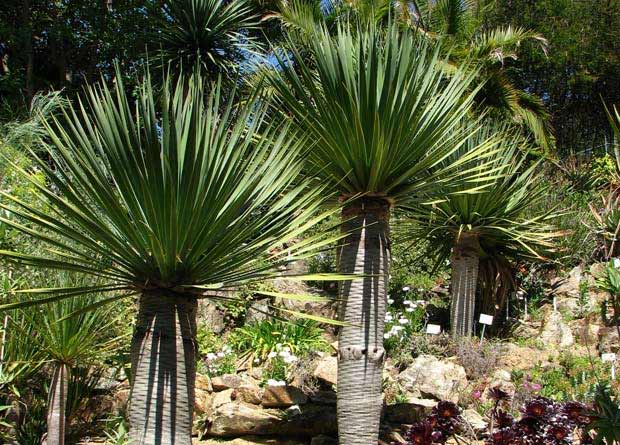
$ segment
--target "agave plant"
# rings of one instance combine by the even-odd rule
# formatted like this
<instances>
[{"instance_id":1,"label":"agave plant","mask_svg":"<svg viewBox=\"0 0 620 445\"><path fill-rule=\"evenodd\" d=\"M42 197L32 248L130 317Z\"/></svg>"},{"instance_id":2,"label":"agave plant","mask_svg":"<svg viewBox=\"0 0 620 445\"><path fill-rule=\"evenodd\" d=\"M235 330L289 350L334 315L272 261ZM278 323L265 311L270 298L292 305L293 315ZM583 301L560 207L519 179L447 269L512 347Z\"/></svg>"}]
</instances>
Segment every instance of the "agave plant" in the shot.
<instances>
[{"instance_id":1,"label":"agave plant","mask_svg":"<svg viewBox=\"0 0 620 445\"><path fill-rule=\"evenodd\" d=\"M39 298L28 304L49 303L91 293L106 294L93 307L138 295L138 311L134 335L131 342L132 384L129 412L132 444L190 444L196 363L196 314L198 298L221 297L241 285L277 276L277 266L310 255L319 238L310 236L295 244L291 241L322 217L317 212L326 191L299 177L302 165L299 155L304 142L289 130L291 126L264 123L265 107L254 102L239 106L221 101L219 85L207 87L200 74L165 79L157 96L148 75L140 85L135 104L131 104L119 75L113 88L104 83L88 87L78 106L66 108L63 115L45 123L52 144L45 149L54 166L38 161L49 185L34 182L44 206L5 194L12 204L1 204L24 223L2 218L3 222L47 245L32 254L2 250L1 256L34 267L73 271L96 277L99 281L86 285L25 290ZM25 305L19 301L0 306L5 310ZM287 251L280 247L285 241L292 242ZM27 172L15 166L28 179Z\"/></svg>"},{"instance_id":2,"label":"agave plant","mask_svg":"<svg viewBox=\"0 0 620 445\"><path fill-rule=\"evenodd\" d=\"M219 74L232 75L238 71L241 61L260 50L260 46L250 33L258 28L260 19L249 1L245 0L173 0L165 3L165 20L153 37L151 46L156 56L155 62L171 67L174 72L191 72L191 69L197 66L207 75L216 78Z\"/></svg>"},{"instance_id":3,"label":"agave plant","mask_svg":"<svg viewBox=\"0 0 620 445\"><path fill-rule=\"evenodd\" d=\"M385 34L372 27L353 30L340 26L334 38L324 28L310 39L310 61L294 49L292 64L282 60L282 70L271 76L271 83L282 101L282 106L312 143L306 164L306 173L336 191L344 207L342 211L344 242L338 249L338 272L365 274L366 278L340 285L341 320L346 322L339 335L338 396L338 415L340 443L348 445L376 443L382 399L381 392L382 370L384 355L383 340L390 255L390 215L393 208L414 207L456 181L476 187L476 180L465 181L468 171L459 168L467 161L463 157L448 165L440 164L471 135L472 129L462 130L458 123L470 109L473 96L466 94L474 76L458 71L449 79L441 68L439 53L407 32L401 34L397 26L393 24ZM484 141L465 157L482 156L495 147L493 141Z\"/></svg>"},{"instance_id":4,"label":"agave plant","mask_svg":"<svg viewBox=\"0 0 620 445\"><path fill-rule=\"evenodd\" d=\"M476 137L484 137L485 132L503 134L501 150L495 152L491 168L496 174L489 187L477 194L465 193L454 193L438 202L421 206L408 212L409 222L405 224L412 240L428 239L428 254L436 257L439 262L450 259L452 270L451 290L452 294L451 317L451 328L454 336L467 336L473 334L477 284L479 280L479 267L483 264L492 270L483 272L487 286L510 286L506 277L502 283L494 283L493 276L505 277L500 271L517 259L542 259L543 255L553 250L553 239L561 235L549 221L556 215L553 211L531 216L527 211L544 198L545 188L541 185L538 164L526 165L527 156L520 136L491 128L487 128ZM467 142L475 145L475 138Z\"/></svg>"}]
</instances>

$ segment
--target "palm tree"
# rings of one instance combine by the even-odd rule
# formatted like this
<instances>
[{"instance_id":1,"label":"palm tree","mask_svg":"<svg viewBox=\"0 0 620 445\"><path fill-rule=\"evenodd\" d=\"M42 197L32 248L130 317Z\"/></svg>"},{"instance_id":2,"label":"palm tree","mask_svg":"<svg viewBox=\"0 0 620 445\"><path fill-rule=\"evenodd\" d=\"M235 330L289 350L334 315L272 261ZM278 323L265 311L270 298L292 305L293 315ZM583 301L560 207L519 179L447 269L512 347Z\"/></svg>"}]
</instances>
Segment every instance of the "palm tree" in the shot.
<instances>
[{"instance_id":1,"label":"palm tree","mask_svg":"<svg viewBox=\"0 0 620 445\"><path fill-rule=\"evenodd\" d=\"M477 95L476 101L481 111L492 115L500 122L509 122L524 129L525 133L532 136L537 146L545 153L551 152L556 144L550 122L550 115L539 98L520 89L511 81L506 71L507 61L518 59L520 47L526 42L535 42L546 54L547 42L542 35L524 28L508 26L489 29L485 26L484 19L487 11L493 4L488 0L414 0L398 2L401 19L430 39L443 41L445 46L450 52L449 56L452 63L459 65L466 62L478 69L479 79L486 82Z\"/></svg>"},{"instance_id":2,"label":"palm tree","mask_svg":"<svg viewBox=\"0 0 620 445\"><path fill-rule=\"evenodd\" d=\"M31 308L23 309L35 332L34 339L35 347L42 355L41 359L51 364L52 374L49 390L47 424L47 445L61 445L65 444L67 400L71 375L72 371L79 367L88 367L101 362L107 352L118 345L120 339L115 333L114 326L123 314L116 311L117 315L112 314L112 306L98 306L99 297L95 295L82 295L74 298L62 300L53 304L44 305L40 308ZM13 335L22 335L23 333L14 331Z\"/></svg>"},{"instance_id":3,"label":"palm tree","mask_svg":"<svg viewBox=\"0 0 620 445\"><path fill-rule=\"evenodd\" d=\"M390 213L394 207L414 207L460 179L473 187L474 183L465 181L466 171L458 168L463 159L440 168L439 164L465 140L473 130L462 130L458 124L471 108L473 96L466 94L474 76L458 71L449 79L441 68L439 54L407 32L402 33L392 25L385 34L371 27L352 30L346 27L339 27L334 38L325 28L309 39L311 60L293 49L293 63L281 61L281 70L270 75L271 84L282 101L282 106L312 143L308 153L306 172L337 192L344 205L342 212L342 231L347 237L338 250L338 272L365 274L365 279L345 283L340 286L341 320L346 323L339 333L338 396L338 426L340 443L346 445L376 443L382 402L381 388L384 353L383 334L390 255ZM493 142L487 140L467 156L475 157L492 148Z\"/></svg>"},{"instance_id":4,"label":"palm tree","mask_svg":"<svg viewBox=\"0 0 620 445\"><path fill-rule=\"evenodd\" d=\"M132 105L119 75L113 88L104 83L89 87L78 106L66 108L63 115L45 123L52 145L45 147L54 167L43 161L37 161L49 185L34 183L44 207L5 194L13 203L0 204L23 222L2 218L3 222L49 246L32 254L3 250L0 255L23 265L79 272L101 279L96 284L27 290L40 298L28 304L49 303L90 293L113 293L97 301L98 306L138 295L138 312L131 348L132 373L129 418L133 444L190 445L196 363L196 311L198 298L222 297L218 290L235 290L239 285L277 276L277 266L310 254L318 237L308 237L284 250L281 243L292 240L322 217L316 213L326 191L298 178L302 165L299 155L304 142L289 131L290 126L264 123L265 107L255 101L241 106L221 102L217 84L206 91L201 76L166 78L156 97L149 76L142 82ZM23 307L24 303L17 302L1 305L0 309ZM28 180L27 171L15 166Z\"/></svg>"},{"instance_id":5,"label":"palm tree","mask_svg":"<svg viewBox=\"0 0 620 445\"><path fill-rule=\"evenodd\" d=\"M174 0L164 4L165 13L163 21L152 38L151 48L156 56L155 63L160 63L164 66L171 66L173 72L191 72L191 68L198 65L204 74L214 79L219 75L233 76L238 72L241 61L260 51L260 45L254 37L252 33L258 30L260 23L260 18L248 0Z\"/></svg>"},{"instance_id":6,"label":"palm tree","mask_svg":"<svg viewBox=\"0 0 620 445\"><path fill-rule=\"evenodd\" d=\"M540 99L516 87L506 73L506 62L518 58L520 46L525 42L534 41L546 52L547 43L543 36L530 30L511 26L489 29L484 28L484 14L490 3L484 0L407 0L392 2L381 0L363 0L352 2L334 1L325 6L321 3L311 0L287 0L280 2L276 15L290 35L295 36L295 45L306 45L316 28L323 26L335 31L337 23L370 22L386 25L392 20L414 30L420 35L432 42L441 42L447 59L446 69L449 73L457 66L465 65L476 70L478 78L474 85L483 84L476 95L476 102L480 113L486 113L502 123L508 121L523 128L546 154L553 150L555 142L550 122L550 116Z\"/></svg>"},{"instance_id":7,"label":"palm tree","mask_svg":"<svg viewBox=\"0 0 620 445\"><path fill-rule=\"evenodd\" d=\"M452 295L451 316L451 327L453 336L467 336L473 333L477 285L481 277L486 285L496 291L498 287L508 288L511 274L506 274L503 269L509 268L511 262L521 259L543 259L542 255L553 250L553 238L562 235L554 229L550 221L555 215L553 211L536 214L532 214L545 198L546 189L542 184L538 163L526 166L527 151L523 151L527 146L518 134L504 133L501 151L495 152L492 168L497 174L488 187L477 194L455 193L436 203L420 206L409 214L411 224L407 224L407 232L411 240L428 239L428 253L436 257L438 261L450 260L452 270L451 291ZM499 131L487 128L476 137L481 137ZM475 137L467 143L476 144ZM502 282L495 282L496 277Z\"/></svg>"}]
</instances>

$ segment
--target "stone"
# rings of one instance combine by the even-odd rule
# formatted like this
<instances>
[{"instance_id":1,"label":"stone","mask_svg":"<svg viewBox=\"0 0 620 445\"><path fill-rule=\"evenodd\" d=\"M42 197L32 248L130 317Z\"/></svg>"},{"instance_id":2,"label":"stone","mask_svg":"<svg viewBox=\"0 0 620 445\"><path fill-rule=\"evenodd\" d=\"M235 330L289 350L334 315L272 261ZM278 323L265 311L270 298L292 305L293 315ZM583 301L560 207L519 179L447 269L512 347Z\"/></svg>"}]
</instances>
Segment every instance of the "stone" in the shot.
<instances>
[{"instance_id":1,"label":"stone","mask_svg":"<svg viewBox=\"0 0 620 445\"><path fill-rule=\"evenodd\" d=\"M335 408L311 404L291 407L285 412L275 409L267 409L244 403L232 402L218 407L212 416L207 434L214 437L235 437L251 435L265 436L274 435L281 437L313 437L321 434L332 435L336 433L336 412Z\"/></svg>"},{"instance_id":2,"label":"stone","mask_svg":"<svg viewBox=\"0 0 620 445\"><path fill-rule=\"evenodd\" d=\"M543 325L540 335L541 342L547 346L555 346L559 348L566 348L574 345L574 338L571 329L563 319L561 312L552 312Z\"/></svg>"},{"instance_id":3,"label":"stone","mask_svg":"<svg viewBox=\"0 0 620 445\"><path fill-rule=\"evenodd\" d=\"M263 390L257 386L249 385L243 385L233 390L234 391L232 396L233 400L249 403L249 404L260 405L262 398L263 394Z\"/></svg>"},{"instance_id":4,"label":"stone","mask_svg":"<svg viewBox=\"0 0 620 445\"><path fill-rule=\"evenodd\" d=\"M204 441L200 441L196 439L192 440L192 445L306 445L306 442L293 439L275 438L269 438L254 436L247 436L225 441L218 439L209 439Z\"/></svg>"},{"instance_id":5,"label":"stone","mask_svg":"<svg viewBox=\"0 0 620 445\"><path fill-rule=\"evenodd\" d=\"M588 316L588 317L572 321L568 323L576 342L583 345L593 346L598 344L599 333L601 326L593 322L593 317Z\"/></svg>"},{"instance_id":6,"label":"stone","mask_svg":"<svg viewBox=\"0 0 620 445\"><path fill-rule=\"evenodd\" d=\"M211 379L207 376L199 374L197 374L195 380L195 386L196 390L200 390L204 391L211 392L213 391L213 387L211 383Z\"/></svg>"},{"instance_id":7,"label":"stone","mask_svg":"<svg viewBox=\"0 0 620 445\"><path fill-rule=\"evenodd\" d=\"M430 355L419 355L410 366L399 374L397 380L403 389L415 397L419 395L425 398L431 397L440 400L447 400L458 403L460 393L467 385L467 379L465 371L463 367L449 360L442 360Z\"/></svg>"},{"instance_id":8,"label":"stone","mask_svg":"<svg viewBox=\"0 0 620 445\"><path fill-rule=\"evenodd\" d=\"M581 266L577 266L569 272L568 277L557 277L551 280L550 284L551 286L551 293L557 295L558 297L562 296L566 296L574 298L579 298L579 284L583 277L583 270Z\"/></svg>"},{"instance_id":9,"label":"stone","mask_svg":"<svg viewBox=\"0 0 620 445\"><path fill-rule=\"evenodd\" d=\"M309 395L310 399L313 403L329 405L336 405L337 399L337 395L335 391L331 390L319 390Z\"/></svg>"},{"instance_id":10,"label":"stone","mask_svg":"<svg viewBox=\"0 0 620 445\"><path fill-rule=\"evenodd\" d=\"M256 324L268 319L271 313L270 302L270 298L264 298L253 301L247 310L244 320L245 324Z\"/></svg>"},{"instance_id":11,"label":"stone","mask_svg":"<svg viewBox=\"0 0 620 445\"><path fill-rule=\"evenodd\" d=\"M256 434L263 435L274 431L275 427L282 422L282 414L277 410L261 409L253 405L232 402L220 406L216 409L212 417L208 430L208 435L216 437L233 437Z\"/></svg>"},{"instance_id":12,"label":"stone","mask_svg":"<svg viewBox=\"0 0 620 445\"><path fill-rule=\"evenodd\" d=\"M618 335L618 329L614 326L609 327L602 327L599 331L599 351L601 354L606 353L616 353L620 352L620 343Z\"/></svg>"},{"instance_id":13,"label":"stone","mask_svg":"<svg viewBox=\"0 0 620 445\"><path fill-rule=\"evenodd\" d=\"M419 421L428 411L425 407L414 403L398 403L389 405L385 409L385 418L388 422L398 424L412 424Z\"/></svg>"},{"instance_id":14,"label":"stone","mask_svg":"<svg viewBox=\"0 0 620 445\"><path fill-rule=\"evenodd\" d=\"M464 421L471 426L472 429L476 432L487 430L488 424L483 418L476 410L472 409L466 409L462 411L461 416Z\"/></svg>"},{"instance_id":15,"label":"stone","mask_svg":"<svg viewBox=\"0 0 620 445\"><path fill-rule=\"evenodd\" d=\"M234 391L236 390L231 389L227 389L216 393L215 392L212 401L212 406L215 410L221 406L234 401Z\"/></svg>"},{"instance_id":16,"label":"stone","mask_svg":"<svg viewBox=\"0 0 620 445\"><path fill-rule=\"evenodd\" d=\"M194 410L197 415L203 415L208 416L212 413L213 405L214 393L209 392L198 389L196 389L195 393Z\"/></svg>"},{"instance_id":17,"label":"stone","mask_svg":"<svg viewBox=\"0 0 620 445\"><path fill-rule=\"evenodd\" d=\"M544 367L549 365L550 352L544 351L529 347L521 346L511 343L505 343L500 345L500 354L498 360L498 367L508 369L519 371L525 371L533 368L538 365Z\"/></svg>"},{"instance_id":18,"label":"stone","mask_svg":"<svg viewBox=\"0 0 620 445\"><path fill-rule=\"evenodd\" d=\"M308 402L308 397L299 389L293 386L288 385L286 386L269 386L265 387L263 393L261 401L262 406L269 408L283 408L295 405L304 404Z\"/></svg>"},{"instance_id":19,"label":"stone","mask_svg":"<svg viewBox=\"0 0 620 445\"><path fill-rule=\"evenodd\" d=\"M226 327L224 311L220 310L213 302L207 299L200 299L198 302L197 318L201 324L207 326L216 334L222 333Z\"/></svg>"},{"instance_id":20,"label":"stone","mask_svg":"<svg viewBox=\"0 0 620 445\"><path fill-rule=\"evenodd\" d=\"M253 386L257 384L248 377L243 377L239 375L235 374L224 374L224 375L211 378L211 383L214 391L223 391L229 389L236 389L242 386L249 385Z\"/></svg>"},{"instance_id":21,"label":"stone","mask_svg":"<svg viewBox=\"0 0 620 445\"><path fill-rule=\"evenodd\" d=\"M320 436L313 437L311 440L310 445L338 445L338 439L328 436L324 435L320 435Z\"/></svg>"},{"instance_id":22,"label":"stone","mask_svg":"<svg viewBox=\"0 0 620 445\"><path fill-rule=\"evenodd\" d=\"M312 376L320 380L329 385L336 385L337 381L338 363L337 357L333 356L325 356L319 360L316 366L313 371Z\"/></svg>"}]
</instances>

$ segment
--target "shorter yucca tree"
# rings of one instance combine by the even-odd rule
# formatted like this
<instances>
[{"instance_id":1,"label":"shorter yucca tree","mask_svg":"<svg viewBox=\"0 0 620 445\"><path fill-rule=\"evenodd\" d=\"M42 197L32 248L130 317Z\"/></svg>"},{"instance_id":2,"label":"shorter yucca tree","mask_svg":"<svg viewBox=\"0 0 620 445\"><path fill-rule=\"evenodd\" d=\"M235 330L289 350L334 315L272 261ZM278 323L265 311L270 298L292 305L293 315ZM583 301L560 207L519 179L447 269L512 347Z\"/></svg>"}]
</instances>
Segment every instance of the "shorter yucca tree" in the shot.
<instances>
[{"instance_id":1,"label":"shorter yucca tree","mask_svg":"<svg viewBox=\"0 0 620 445\"><path fill-rule=\"evenodd\" d=\"M281 245L294 239L321 217L316 212L326 192L299 178L301 141L284 125L265 123L264 107L256 101L222 104L218 86L206 86L198 73L192 77L176 76L177 82L167 76L156 95L148 77L140 84L134 104L126 93L119 74L113 87L104 84L88 87L84 98L45 124L50 142L45 161L38 161L38 167L45 173L48 184L33 183L45 204L41 207L5 194L12 204L0 204L23 222L2 218L3 222L49 246L34 254L0 251L1 256L30 266L75 271L98 277L92 285L26 290L41 297L33 303L53 302L89 293L113 293L97 302L102 305L132 295L138 295L138 313L131 348L132 374L129 416L132 444L190 445L196 363L196 315L198 298L217 297L216 291L234 289L243 284L276 276L278 265L310 254L317 237L308 237L284 250ZM0 306L7 310L24 304L17 302Z\"/></svg>"},{"instance_id":2,"label":"shorter yucca tree","mask_svg":"<svg viewBox=\"0 0 620 445\"><path fill-rule=\"evenodd\" d=\"M450 260L452 270L451 291L451 327L453 336L467 336L473 334L477 287L481 258L492 259L491 263L514 261L520 259L540 259L553 249L553 239L562 234L555 230L550 220L556 215L550 210L537 213L535 209L544 208L542 204L545 193L538 161L528 166L527 155L527 145L520 136L505 129L496 129L489 127L470 140L462 149L466 151L476 145L476 138L494 133L502 138L501 150L495 152L494 162L488 166L493 172L485 188L480 193L454 193L437 202L419 207L408 212L409 221L405 224L407 236L414 240L424 239L428 240L428 254L436 257L438 261Z\"/></svg>"},{"instance_id":3,"label":"shorter yucca tree","mask_svg":"<svg viewBox=\"0 0 620 445\"><path fill-rule=\"evenodd\" d=\"M52 375L49 390L47 424L47 445L61 445L65 443L67 402L71 372L79 367L87 367L99 364L111 350L119 345L120 337L115 334L115 325L123 314L110 305L98 306L98 295L81 295L74 298L65 299L53 304L44 305L40 308L28 308L22 309L35 332L31 339L39 352L41 361L51 365ZM23 335L23 332L13 331L10 335Z\"/></svg>"}]
</instances>

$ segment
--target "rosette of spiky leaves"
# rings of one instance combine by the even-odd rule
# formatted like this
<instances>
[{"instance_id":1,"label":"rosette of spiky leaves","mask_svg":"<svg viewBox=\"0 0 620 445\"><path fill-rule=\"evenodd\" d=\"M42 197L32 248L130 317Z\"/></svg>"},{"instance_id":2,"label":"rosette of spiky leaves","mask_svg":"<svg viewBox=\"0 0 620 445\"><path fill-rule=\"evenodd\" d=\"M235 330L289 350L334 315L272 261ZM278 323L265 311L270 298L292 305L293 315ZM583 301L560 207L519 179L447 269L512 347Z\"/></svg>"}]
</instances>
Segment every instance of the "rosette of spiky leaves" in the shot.
<instances>
[{"instance_id":1,"label":"rosette of spiky leaves","mask_svg":"<svg viewBox=\"0 0 620 445\"><path fill-rule=\"evenodd\" d=\"M326 191L298 177L303 165L299 155L304 142L285 125L264 123L265 107L252 100L241 105L220 100L220 86L205 83L198 72L192 78L166 78L160 93L155 94L148 75L138 90L136 104L131 104L119 74L113 87L103 83L89 87L77 106L66 108L62 116L53 118L45 125L52 144L45 149L54 166L45 161L37 161L49 184L32 181L27 171L15 166L39 192L42 203L25 202L4 192L5 201L0 206L16 216L1 221L49 247L32 254L9 251L0 252L3 257L31 266L79 272L97 277L101 280L89 285L26 290L41 297L28 303L49 302L87 293L115 293L98 302L108 302L150 289L160 289L172 294L211 296L219 289L233 289L242 284L277 276L277 265L305 256L318 245L318 237L311 236L282 250L283 243L292 240L323 217L317 213ZM4 309L27 304L15 302L0 306Z\"/></svg>"},{"instance_id":2,"label":"rosette of spiky leaves","mask_svg":"<svg viewBox=\"0 0 620 445\"><path fill-rule=\"evenodd\" d=\"M260 19L250 2L243 0L174 0L165 3L165 14L161 25L152 37L150 46L155 63L170 67L179 73L182 69L188 72L198 66L206 74L213 78L219 74L234 75L243 60L260 51L260 46L252 36L252 32L259 28Z\"/></svg>"},{"instance_id":3,"label":"rosette of spiky leaves","mask_svg":"<svg viewBox=\"0 0 620 445\"><path fill-rule=\"evenodd\" d=\"M471 110L473 93L467 93L475 76L463 68L448 76L442 68L440 52L421 39L393 24L383 31L373 26L350 27L339 26L333 38L325 28L315 32L311 41L312 63L296 50L292 49L294 69L290 60L280 60L283 69L270 75L270 81L287 111L313 143L308 155L307 168L343 197L366 195L391 200L396 207L411 205L450 190L458 183L465 189L474 189L483 180L464 167L471 157L487 158L494 145L485 139L465 156L455 156L448 162L443 162L471 137L478 127L462 125L462 120Z\"/></svg>"},{"instance_id":4,"label":"rosette of spiky leaves","mask_svg":"<svg viewBox=\"0 0 620 445\"><path fill-rule=\"evenodd\" d=\"M553 251L553 239L561 235L550 222L555 215L553 211L529 217L527 209L544 199L545 189L540 180L542 173L538 168L538 161L528 165L527 158L527 145L520 136L502 127L489 127L467 142L467 146L474 146L478 144L477 138L488 138L494 135L502 140L498 148L493 154L493 161L486 166L493 174L488 181L490 184L478 193L469 193L464 189L449 195L440 201L424 205L407 212L413 224L407 230L414 239L424 238L430 241L428 249L429 253L434 252L439 261L448 259L456 238L463 232L474 232L478 234L482 251L482 259L486 255L499 255L509 258L543 259L545 254ZM466 146L460 149L467 152L470 148Z\"/></svg>"},{"instance_id":5,"label":"rosette of spiky leaves","mask_svg":"<svg viewBox=\"0 0 620 445\"><path fill-rule=\"evenodd\" d=\"M587 431L592 431L596 433L593 442L596 445L620 443L620 399L617 395L613 395L611 390L608 385L600 384L597 387L595 396L594 409L590 414L592 422L587 426Z\"/></svg>"}]
</instances>

